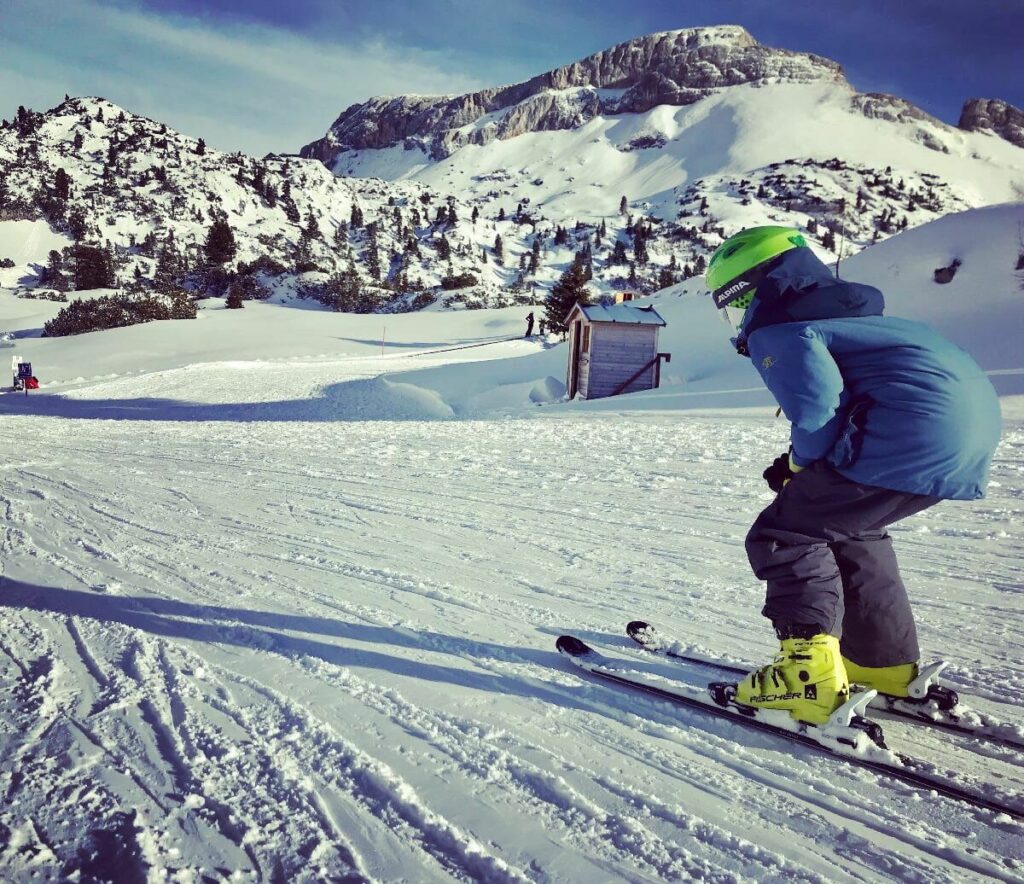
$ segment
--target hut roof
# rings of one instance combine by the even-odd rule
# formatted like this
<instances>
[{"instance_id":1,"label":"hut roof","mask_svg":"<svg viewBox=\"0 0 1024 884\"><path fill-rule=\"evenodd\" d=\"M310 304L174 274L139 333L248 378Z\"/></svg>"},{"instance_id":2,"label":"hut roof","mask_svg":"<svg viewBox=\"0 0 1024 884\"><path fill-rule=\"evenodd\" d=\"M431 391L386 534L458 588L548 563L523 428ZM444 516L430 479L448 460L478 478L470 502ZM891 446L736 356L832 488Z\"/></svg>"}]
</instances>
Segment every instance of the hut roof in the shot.
<instances>
[{"instance_id":1,"label":"hut roof","mask_svg":"<svg viewBox=\"0 0 1024 884\"><path fill-rule=\"evenodd\" d=\"M576 311L581 311L588 321L597 322L665 326L666 322L651 305L640 306L633 302L623 302L616 304L604 306L598 304L585 306L577 303L566 319L567 323L572 320Z\"/></svg>"}]
</instances>

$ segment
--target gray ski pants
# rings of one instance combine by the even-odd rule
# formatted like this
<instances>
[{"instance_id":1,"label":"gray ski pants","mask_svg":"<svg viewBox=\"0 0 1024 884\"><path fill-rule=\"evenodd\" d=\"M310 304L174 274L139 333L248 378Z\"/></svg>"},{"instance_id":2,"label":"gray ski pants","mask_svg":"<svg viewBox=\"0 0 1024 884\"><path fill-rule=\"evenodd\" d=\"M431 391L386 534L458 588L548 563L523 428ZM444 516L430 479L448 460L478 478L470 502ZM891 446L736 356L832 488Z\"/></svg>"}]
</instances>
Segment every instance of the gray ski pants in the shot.
<instances>
[{"instance_id":1,"label":"gray ski pants","mask_svg":"<svg viewBox=\"0 0 1024 884\"><path fill-rule=\"evenodd\" d=\"M843 656L862 666L886 666L918 661L920 654L912 611L886 526L934 505L940 499L860 484L844 477L821 461L796 475L756 519L746 539L747 554L756 577L767 582L766 602L762 612L776 626L817 626L820 630L840 637Z\"/></svg>"}]
</instances>

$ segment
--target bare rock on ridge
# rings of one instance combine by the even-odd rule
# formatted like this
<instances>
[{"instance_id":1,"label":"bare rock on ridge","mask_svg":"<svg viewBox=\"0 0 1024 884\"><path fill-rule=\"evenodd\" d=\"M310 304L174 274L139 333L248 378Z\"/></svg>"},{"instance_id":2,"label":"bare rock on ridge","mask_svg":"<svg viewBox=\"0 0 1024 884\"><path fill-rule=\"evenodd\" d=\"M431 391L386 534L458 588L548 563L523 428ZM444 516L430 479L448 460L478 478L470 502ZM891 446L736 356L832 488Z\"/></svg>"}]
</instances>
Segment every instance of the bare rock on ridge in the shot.
<instances>
[{"instance_id":1,"label":"bare rock on ridge","mask_svg":"<svg viewBox=\"0 0 1024 884\"><path fill-rule=\"evenodd\" d=\"M840 65L815 55L765 47L739 26L720 26L658 33L636 38L515 85L491 88L460 96L432 97L416 96L378 97L346 109L324 137L305 146L300 155L331 165L338 154L347 150L383 148L399 144L423 147L437 160L468 144L483 144L529 132L576 128L599 114L640 113L662 104L681 106L692 104L724 87L758 83L827 81L846 83Z\"/></svg>"}]
</instances>

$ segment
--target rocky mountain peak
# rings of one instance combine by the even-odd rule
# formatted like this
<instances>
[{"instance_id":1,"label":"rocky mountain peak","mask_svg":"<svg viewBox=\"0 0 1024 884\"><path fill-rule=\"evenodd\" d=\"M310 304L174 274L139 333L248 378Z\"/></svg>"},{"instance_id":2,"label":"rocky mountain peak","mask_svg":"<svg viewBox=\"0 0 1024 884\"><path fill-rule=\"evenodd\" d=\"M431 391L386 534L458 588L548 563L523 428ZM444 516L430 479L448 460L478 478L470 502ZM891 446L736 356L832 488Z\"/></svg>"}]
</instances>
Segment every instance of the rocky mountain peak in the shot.
<instances>
[{"instance_id":1,"label":"rocky mountain peak","mask_svg":"<svg viewBox=\"0 0 1024 884\"><path fill-rule=\"evenodd\" d=\"M508 139L524 133L576 128L599 114L642 113L658 105L690 105L725 87L758 83L828 81L846 83L839 64L814 55L762 46L739 25L664 31L636 38L517 84L451 97L409 96L374 98L344 110L325 137L303 147L301 156L319 159L331 167L338 154L348 150L383 148L399 144L422 148L437 160L468 144L485 144L496 139Z\"/></svg>"},{"instance_id":2,"label":"rocky mountain peak","mask_svg":"<svg viewBox=\"0 0 1024 884\"><path fill-rule=\"evenodd\" d=\"M1024 111L1005 101L997 99L972 98L965 102L958 124L958 128L970 131L991 131L1020 147L1024 147Z\"/></svg>"}]
</instances>

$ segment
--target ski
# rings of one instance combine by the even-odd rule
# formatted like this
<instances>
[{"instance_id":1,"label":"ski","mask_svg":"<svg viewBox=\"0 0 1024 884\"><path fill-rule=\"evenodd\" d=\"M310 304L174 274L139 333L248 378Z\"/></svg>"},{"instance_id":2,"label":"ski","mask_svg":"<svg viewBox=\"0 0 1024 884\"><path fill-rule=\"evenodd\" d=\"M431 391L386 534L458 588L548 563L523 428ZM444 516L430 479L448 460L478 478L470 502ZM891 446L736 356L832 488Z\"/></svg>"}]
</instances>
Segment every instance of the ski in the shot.
<instances>
[{"instance_id":1,"label":"ski","mask_svg":"<svg viewBox=\"0 0 1024 884\"><path fill-rule=\"evenodd\" d=\"M961 787L953 779L936 772L932 765L886 748L880 726L863 716L863 711L875 692L864 692L853 697L822 726L797 722L786 711L753 709L732 701L722 685L708 685L704 688L697 688L681 683L646 675L629 668L628 661L617 661L602 654L574 636L562 635L556 640L556 649L578 667L606 682L645 693L681 706L714 716L809 747L880 775L966 803L977 808L1024 820L1024 808Z\"/></svg>"},{"instance_id":2,"label":"ski","mask_svg":"<svg viewBox=\"0 0 1024 884\"><path fill-rule=\"evenodd\" d=\"M1024 733L1020 728L974 710L960 703L956 692L945 686L936 684L934 680L945 664L936 663L924 668L914 684L919 684L918 697L899 698L878 694L870 702L870 708L898 718L1017 749L1024 748ZM633 620L626 627L627 635L643 648L673 661L733 675L745 676L754 666L745 667L702 657L689 650L680 650L682 643L663 638L653 626L645 621Z\"/></svg>"}]
</instances>

